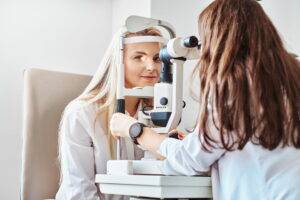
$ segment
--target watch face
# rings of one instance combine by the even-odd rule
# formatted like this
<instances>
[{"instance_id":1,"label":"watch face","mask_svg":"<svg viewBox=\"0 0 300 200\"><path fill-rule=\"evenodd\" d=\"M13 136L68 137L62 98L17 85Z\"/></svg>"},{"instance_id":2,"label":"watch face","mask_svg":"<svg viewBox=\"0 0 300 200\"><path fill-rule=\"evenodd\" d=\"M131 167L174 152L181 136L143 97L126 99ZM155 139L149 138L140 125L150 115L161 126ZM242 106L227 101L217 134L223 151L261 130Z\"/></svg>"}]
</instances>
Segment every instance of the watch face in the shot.
<instances>
[{"instance_id":1,"label":"watch face","mask_svg":"<svg viewBox=\"0 0 300 200\"><path fill-rule=\"evenodd\" d=\"M131 138L135 138L139 136L139 135L142 131L142 126L140 124L136 123L137 124L133 124L130 129L130 134Z\"/></svg>"}]
</instances>

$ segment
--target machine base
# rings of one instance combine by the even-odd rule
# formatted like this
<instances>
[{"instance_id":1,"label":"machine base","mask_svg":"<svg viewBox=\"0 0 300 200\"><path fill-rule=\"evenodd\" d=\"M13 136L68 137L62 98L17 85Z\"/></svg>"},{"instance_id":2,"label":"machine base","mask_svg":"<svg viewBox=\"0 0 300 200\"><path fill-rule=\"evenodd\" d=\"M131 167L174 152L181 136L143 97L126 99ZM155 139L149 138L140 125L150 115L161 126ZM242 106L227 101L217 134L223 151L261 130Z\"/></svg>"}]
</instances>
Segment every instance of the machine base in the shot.
<instances>
[{"instance_id":1,"label":"machine base","mask_svg":"<svg viewBox=\"0 0 300 200\"><path fill-rule=\"evenodd\" d=\"M122 175L124 176L117 175L97 174L95 180L99 185L101 192L105 194L112 194L129 196L134 197L140 197L131 199L145 199L150 198L165 199L172 198L179 199L202 198L212 198L211 178L202 176L172 176L150 175Z\"/></svg>"}]
</instances>

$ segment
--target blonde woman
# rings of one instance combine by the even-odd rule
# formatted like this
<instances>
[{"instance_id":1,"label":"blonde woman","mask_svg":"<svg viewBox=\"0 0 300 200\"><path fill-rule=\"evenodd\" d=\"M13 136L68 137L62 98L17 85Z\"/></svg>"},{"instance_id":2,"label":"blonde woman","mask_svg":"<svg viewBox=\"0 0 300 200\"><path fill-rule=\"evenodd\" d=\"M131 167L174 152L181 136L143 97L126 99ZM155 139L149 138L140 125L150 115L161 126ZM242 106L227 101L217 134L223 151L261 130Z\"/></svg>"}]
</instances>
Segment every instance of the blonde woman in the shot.
<instances>
[{"instance_id":1,"label":"blonde woman","mask_svg":"<svg viewBox=\"0 0 300 200\"><path fill-rule=\"evenodd\" d=\"M56 200L74 200L121 199L124 197L110 196L104 196L95 184L94 178L96 173L106 173L106 166L107 160L115 158L115 140L109 132L108 124L116 106L116 92L119 66L122 66L122 55L125 69L125 87L128 88L148 86L154 85L159 79L160 68L159 51L163 39L160 33L157 29L151 28L135 33L128 33L123 27L114 37L100 65L98 70L83 93L66 107L61 123L59 139L59 148L61 168L61 184L58 192L56 195ZM141 159L144 153L129 140L123 138L120 143L121 145L121 159ZM132 97L125 97L125 106L126 114L135 117L137 111L142 105L149 106L149 101ZM142 37L148 39L137 43L132 42L133 37ZM124 35L124 53L121 55L120 43L122 39ZM126 42L130 37L130 41Z\"/></svg>"}]
</instances>

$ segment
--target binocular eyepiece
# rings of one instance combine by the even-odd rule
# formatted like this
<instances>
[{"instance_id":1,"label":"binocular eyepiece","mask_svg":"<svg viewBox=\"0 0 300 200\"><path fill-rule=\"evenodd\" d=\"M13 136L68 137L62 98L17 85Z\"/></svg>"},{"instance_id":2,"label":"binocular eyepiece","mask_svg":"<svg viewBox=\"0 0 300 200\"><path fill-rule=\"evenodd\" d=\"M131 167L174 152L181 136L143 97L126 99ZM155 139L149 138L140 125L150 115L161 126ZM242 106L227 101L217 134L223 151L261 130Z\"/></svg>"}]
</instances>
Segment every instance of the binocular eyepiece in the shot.
<instances>
[{"instance_id":1,"label":"binocular eyepiece","mask_svg":"<svg viewBox=\"0 0 300 200\"><path fill-rule=\"evenodd\" d=\"M183 39L181 38L174 38L169 41L167 45L162 48L159 53L159 57L162 62L162 65L160 77L160 81L163 82L172 83L171 64L172 66L171 59L183 60L184 61L188 59L186 57L190 49L197 47L199 47L199 42L196 36L191 36Z\"/></svg>"},{"instance_id":2,"label":"binocular eyepiece","mask_svg":"<svg viewBox=\"0 0 300 200\"><path fill-rule=\"evenodd\" d=\"M199 42L197 38L198 37L193 36L189 36L191 37L188 37L184 39L183 40L183 45L187 48L192 48L197 47Z\"/></svg>"},{"instance_id":3,"label":"binocular eyepiece","mask_svg":"<svg viewBox=\"0 0 300 200\"><path fill-rule=\"evenodd\" d=\"M170 43L162 48L159 53L159 57L162 62L166 64L170 64L170 60L173 58L178 58L183 57L186 55L181 55L187 52L187 49L185 48L193 48L198 46L199 42L196 36L191 36L183 39L179 38L172 39Z\"/></svg>"}]
</instances>

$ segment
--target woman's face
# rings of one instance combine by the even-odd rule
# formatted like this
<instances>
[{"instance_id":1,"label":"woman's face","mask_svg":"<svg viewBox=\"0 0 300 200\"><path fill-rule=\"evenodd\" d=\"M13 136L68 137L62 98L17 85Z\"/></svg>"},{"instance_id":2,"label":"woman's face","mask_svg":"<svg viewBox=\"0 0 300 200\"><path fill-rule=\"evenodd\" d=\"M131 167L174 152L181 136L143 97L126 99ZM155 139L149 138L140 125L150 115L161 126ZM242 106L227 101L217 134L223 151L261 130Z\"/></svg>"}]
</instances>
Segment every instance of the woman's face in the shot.
<instances>
[{"instance_id":1,"label":"woman's face","mask_svg":"<svg viewBox=\"0 0 300 200\"><path fill-rule=\"evenodd\" d=\"M160 48L160 44L156 42L149 43L140 43L126 44L124 53L125 75L125 87L128 88L138 87L151 86L158 82L159 78L160 68L159 52Z\"/></svg>"}]
</instances>

